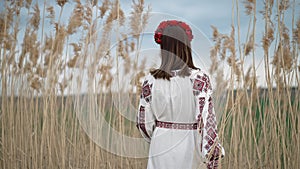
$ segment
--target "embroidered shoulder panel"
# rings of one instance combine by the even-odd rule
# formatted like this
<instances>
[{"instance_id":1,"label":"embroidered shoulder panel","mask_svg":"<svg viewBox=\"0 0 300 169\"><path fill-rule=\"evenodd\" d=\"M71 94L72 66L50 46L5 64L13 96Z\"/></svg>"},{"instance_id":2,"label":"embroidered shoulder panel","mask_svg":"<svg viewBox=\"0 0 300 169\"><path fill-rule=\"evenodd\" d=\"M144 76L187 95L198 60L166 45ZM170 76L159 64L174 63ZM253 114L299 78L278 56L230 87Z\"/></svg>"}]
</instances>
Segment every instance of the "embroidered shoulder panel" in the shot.
<instances>
[{"instance_id":1,"label":"embroidered shoulder panel","mask_svg":"<svg viewBox=\"0 0 300 169\"><path fill-rule=\"evenodd\" d=\"M153 79L149 78L149 76L147 76L145 81L143 82L142 87L141 98L142 99L143 99L148 103L150 103L152 98L152 91L153 83Z\"/></svg>"},{"instance_id":2,"label":"embroidered shoulder panel","mask_svg":"<svg viewBox=\"0 0 300 169\"><path fill-rule=\"evenodd\" d=\"M210 81L209 76L203 72L199 70L197 71L199 72L194 73L191 79L191 80L193 84L193 92L195 96L199 95L202 91L203 92L207 93L209 91L207 90L212 90L211 84Z\"/></svg>"}]
</instances>

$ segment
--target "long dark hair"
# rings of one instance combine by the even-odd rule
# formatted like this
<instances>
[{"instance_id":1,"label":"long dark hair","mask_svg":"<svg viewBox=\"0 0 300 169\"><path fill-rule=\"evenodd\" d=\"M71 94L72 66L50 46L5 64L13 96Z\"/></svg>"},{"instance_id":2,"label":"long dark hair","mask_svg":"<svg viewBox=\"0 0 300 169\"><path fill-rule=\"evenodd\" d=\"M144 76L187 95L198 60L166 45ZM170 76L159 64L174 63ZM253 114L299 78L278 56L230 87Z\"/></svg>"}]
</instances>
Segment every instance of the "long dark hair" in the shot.
<instances>
[{"instance_id":1,"label":"long dark hair","mask_svg":"<svg viewBox=\"0 0 300 169\"><path fill-rule=\"evenodd\" d=\"M186 33L184 31L180 26L174 25L176 26L168 26L163 32L163 34L160 46L161 48L161 64L159 68L157 69L151 70L150 73L154 76L155 80L160 78L169 80L172 76L172 70L179 70L178 73L179 76L189 76L190 74L190 68L194 69L198 69L198 68L194 66L192 58L191 48L191 44Z\"/></svg>"}]
</instances>

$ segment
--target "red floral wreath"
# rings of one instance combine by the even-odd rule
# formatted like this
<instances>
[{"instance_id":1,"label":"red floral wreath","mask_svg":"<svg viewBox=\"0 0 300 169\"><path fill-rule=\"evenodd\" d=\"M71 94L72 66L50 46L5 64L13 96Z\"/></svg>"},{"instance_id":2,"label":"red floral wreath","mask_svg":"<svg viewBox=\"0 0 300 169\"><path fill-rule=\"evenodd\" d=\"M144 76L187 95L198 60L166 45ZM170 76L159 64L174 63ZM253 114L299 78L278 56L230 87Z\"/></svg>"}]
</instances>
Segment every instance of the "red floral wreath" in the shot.
<instances>
[{"instance_id":1,"label":"red floral wreath","mask_svg":"<svg viewBox=\"0 0 300 169\"><path fill-rule=\"evenodd\" d=\"M193 38L192 31L190 27L185 23L181 21L173 20L167 20L169 21L165 21L161 22L155 32L154 38L156 43L161 44L163 32L166 27L171 26L175 26L177 25L184 29L184 31L185 31L187 35L189 40L191 41Z\"/></svg>"}]
</instances>

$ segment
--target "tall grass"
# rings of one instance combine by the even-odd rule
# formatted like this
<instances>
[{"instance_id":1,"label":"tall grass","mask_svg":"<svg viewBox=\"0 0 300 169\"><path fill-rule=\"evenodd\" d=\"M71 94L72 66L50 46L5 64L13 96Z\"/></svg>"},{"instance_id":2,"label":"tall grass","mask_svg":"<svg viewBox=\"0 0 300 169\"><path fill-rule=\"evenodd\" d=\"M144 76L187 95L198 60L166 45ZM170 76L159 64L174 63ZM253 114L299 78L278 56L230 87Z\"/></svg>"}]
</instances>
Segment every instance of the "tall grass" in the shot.
<instances>
[{"instance_id":1,"label":"tall grass","mask_svg":"<svg viewBox=\"0 0 300 169\"><path fill-rule=\"evenodd\" d=\"M42 5L28 0L22 1L4 1L0 17L1 98L0 168L146 168L147 158L131 158L118 156L101 148L86 132L86 128L97 128L96 132L100 132L105 121L115 130L124 135L140 137L134 123L121 115L122 111L136 112L138 97L135 92L139 90L139 80L145 73L139 57L141 42L140 34L147 23L149 15L143 0L133 1L130 17L126 18L118 0L105 0L100 3L96 0L83 2L76 0L70 2L66 0L56 0L56 4L52 6L45 0ZM296 1L276 1L266 0L264 11L257 11L256 1L248 0L244 3L249 20L249 26L246 41L242 43L239 22L241 1L233 1L233 19L232 32L228 35L220 33L217 28L213 27L214 32L212 36L214 43L211 52L212 65L210 71L212 77L216 77L215 99L220 99L219 95L226 86L225 104L220 117L219 134L226 151L226 155L219 168L298 168L300 157L299 114L300 110L299 99L299 75L300 19L296 20L295 10ZM258 50L263 50L265 77L267 88L263 89L257 85L256 55ZM256 23L259 15L265 19L263 39L257 39ZM92 121L102 115L105 119L96 127L91 124L82 124L78 119L78 112L86 119ZM293 12L292 25L287 27L284 19L288 9ZM227 64L230 68L230 77L224 80L224 70L216 65ZM67 7L70 3L75 4L67 23L64 19ZM132 77L131 88L123 88L123 76ZM252 57L252 67L245 68L245 57ZM130 34L124 34L123 27L127 28L126 20L129 21ZM107 142L112 138L111 131L105 131ZM116 151L122 151L125 145L115 144ZM24 26L20 26L24 21L23 13L29 14ZM123 94L127 94L129 102L122 102ZM117 41L116 48L112 50L111 46L114 46L113 38ZM119 93L109 92L115 88L119 89ZM134 57L129 57L132 52L136 53ZM91 115L85 112L96 112ZM138 154L139 150L131 149ZM115 105L113 99L119 104ZM236 21L238 26L233 26ZM50 26L52 31L48 32Z\"/></svg>"},{"instance_id":2,"label":"tall grass","mask_svg":"<svg viewBox=\"0 0 300 169\"><path fill-rule=\"evenodd\" d=\"M299 139L299 114L300 110L299 93L299 23L299 19L296 21L295 15L296 1L276 1L268 0L264 1L264 7L262 11L258 11L258 6L256 0L249 0L243 1L246 15L249 17L249 24L248 31L246 35L246 42L241 42L240 13L241 1L233 1L232 31L229 35L219 33L218 29L213 26L213 40L215 44L211 51L212 64L210 72L217 77L216 81L223 84L228 84L227 93L227 101L220 125L220 134L227 153L222 167L229 168L299 168L299 161L300 155L299 148L300 144ZM258 57L257 54L259 50L263 50L263 56L265 76L260 78L265 79L267 88L262 88L257 85L257 70L259 63L256 63ZM262 39L257 39L257 28L256 23L259 16L263 18L265 26ZM221 79L223 71L215 65L227 64L230 68L230 77L225 80ZM286 26L285 16L288 10L293 12L292 25ZM248 70L245 67L245 57L252 57L252 62ZM237 27L233 26L237 22Z\"/></svg>"},{"instance_id":3,"label":"tall grass","mask_svg":"<svg viewBox=\"0 0 300 169\"><path fill-rule=\"evenodd\" d=\"M4 1L0 25L1 37L1 83L2 87L1 108L0 168L125 168L146 166L145 159L140 160L121 157L101 149L87 134L75 113L85 113L90 111L103 113L106 121L110 122L115 129L125 134L130 130L130 135L138 135L133 122L128 124L115 107L112 101L112 96L109 92L114 78L111 70L115 67L116 60L122 59L126 69L125 73L138 72L138 66L131 71L130 67L134 64L129 56L129 51L137 49L136 41L140 32L136 32L135 39L131 40L120 32L116 38L119 42L115 51L119 59L114 58L111 50L111 37L116 30L115 26L121 29L125 21L125 17L118 0L113 1L105 0L101 4L96 1L87 1L83 3L79 0L70 1L64 0L57 0L55 5L50 5L46 0L41 4L27 0L28 1ZM132 12L132 29L138 29L142 32L143 24L139 22L146 22L148 13L144 9L144 1L135 1L132 5L136 10ZM67 21L64 17L66 12L66 6L72 4L74 7ZM29 15L25 23L25 28L20 26L21 20L25 20L24 13ZM137 22L135 15L143 17ZM135 94L130 97L135 98Z\"/></svg>"}]
</instances>

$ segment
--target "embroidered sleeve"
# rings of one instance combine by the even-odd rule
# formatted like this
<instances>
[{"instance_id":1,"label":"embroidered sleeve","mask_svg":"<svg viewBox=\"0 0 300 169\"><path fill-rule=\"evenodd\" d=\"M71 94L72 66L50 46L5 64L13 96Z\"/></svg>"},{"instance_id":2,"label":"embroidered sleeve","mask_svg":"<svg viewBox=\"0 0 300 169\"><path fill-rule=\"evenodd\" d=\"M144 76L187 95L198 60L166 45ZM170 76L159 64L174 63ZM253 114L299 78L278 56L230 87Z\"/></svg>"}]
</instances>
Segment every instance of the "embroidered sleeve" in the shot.
<instances>
[{"instance_id":1,"label":"embroidered sleeve","mask_svg":"<svg viewBox=\"0 0 300 169\"><path fill-rule=\"evenodd\" d=\"M142 90L140 95L140 99L137 116L137 127L140 131L142 136L144 137L147 142L150 142L153 130L155 124L155 120L151 107L152 93L153 81L154 81L151 77L147 76L144 81L142 85Z\"/></svg>"},{"instance_id":2,"label":"embroidered sleeve","mask_svg":"<svg viewBox=\"0 0 300 169\"><path fill-rule=\"evenodd\" d=\"M225 153L223 148L219 142L217 131L217 125L215 113L213 106L212 97L212 89L209 77L204 73L199 73L192 79L193 85L193 90L196 100L196 118L198 122L198 127L199 133L202 137L200 145L200 149L203 157L207 160L207 169L217 168L218 164L219 157L224 155Z\"/></svg>"}]
</instances>

